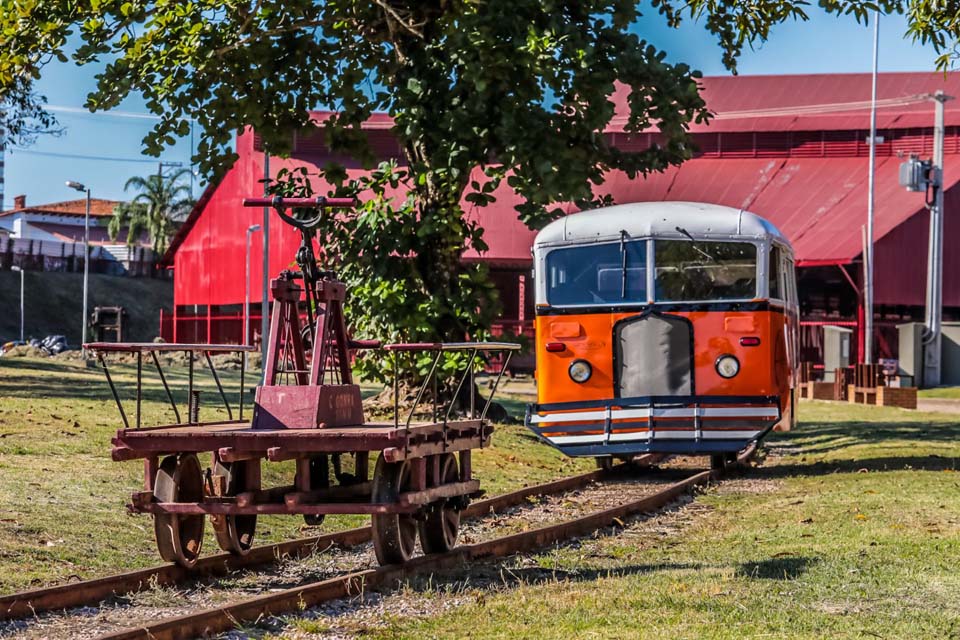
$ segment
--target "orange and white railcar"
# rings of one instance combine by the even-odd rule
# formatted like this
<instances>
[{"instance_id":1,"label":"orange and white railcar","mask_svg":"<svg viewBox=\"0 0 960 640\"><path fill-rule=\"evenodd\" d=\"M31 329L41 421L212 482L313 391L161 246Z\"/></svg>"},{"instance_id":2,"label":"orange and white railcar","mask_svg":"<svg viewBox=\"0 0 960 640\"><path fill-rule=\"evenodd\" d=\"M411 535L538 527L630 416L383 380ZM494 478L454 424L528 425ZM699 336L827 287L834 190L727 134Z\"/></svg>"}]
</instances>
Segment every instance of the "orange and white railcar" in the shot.
<instances>
[{"instance_id":1,"label":"orange and white railcar","mask_svg":"<svg viewBox=\"0 0 960 640\"><path fill-rule=\"evenodd\" d=\"M538 234L534 247L536 309L537 402L528 407L526 425L542 439L570 456L595 456L601 462L647 453L710 455L714 464L725 464L741 449L764 437L773 428L787 430L794 421L798 313L794 258L790 243L772 223L750 212L710 204L679 202L652 202L627 204L573 214L551 223Z\"/></svg>"}]
</instances>

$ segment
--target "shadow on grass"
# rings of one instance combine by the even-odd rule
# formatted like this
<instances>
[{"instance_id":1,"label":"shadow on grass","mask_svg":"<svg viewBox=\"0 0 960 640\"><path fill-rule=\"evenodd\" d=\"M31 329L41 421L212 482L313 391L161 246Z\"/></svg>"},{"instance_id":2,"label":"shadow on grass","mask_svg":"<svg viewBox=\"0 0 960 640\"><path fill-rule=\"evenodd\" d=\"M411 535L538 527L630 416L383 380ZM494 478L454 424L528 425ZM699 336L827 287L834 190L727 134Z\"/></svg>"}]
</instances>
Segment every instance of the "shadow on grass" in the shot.
<instances>
[{"instance_id":1,"label":"shadow on grass","mask_svg":"<svg viewBox=\"0 0 960 640\"><path fill-rule=\"evenodd\" d=\"M765 477L808 476L869 471L884 471L910 469L936 471L960 469L960 456L954 457L934 454L926 455L877 456L864 452L865 457L833 460L804 462L804 456L821 456L825 454L842 452L851 448L875 445L888 445L909 452L913 442L926 448L947 448L960 441L960 421L929 422L921 419L883 422L843 421L823 423L815 425L803 424L797 430L782 434L775 434L766 443L771 447L783 447L790 455L776 465L757 469L753 473Z\"/></svg>"},{"instance_id":2,"label":"shadow on grass","mask_svg":"<svg viewBox=\"0 0 960 640\"><path fill-rule=\"evenodd\" d=\"M953 458L936 455L926 456L895 456L831 461L827 462L821 461L810 463L788 463L771 466L762 466L750 471L750 476L767 479L802 476L819 476L840 473L864 473L868 472L910 470L929 471L960 470L960 457Z\"/></svg>"},{"instance_id":3,"label":"shadow on grass","mask_svg":"<svg viewBox=\"0 0 960 640\"><path fill-rule=\"evenodd\" d=\"M887 441L922 441L928 443L954 444L960 439L960 421L931 422L916 420L891 422L883 421L872 422L852 421L833 422L815 425L801 425L799 429L774 438L771 442L793 444L802 447L803 453L820 454L844 449L861 444L871 444Z\"/></svg>"},{"instance_id":4,"label":"shadow on grass","mask_svg":"<svg viewBox=\"0 0 960 640\"><path fill-rule=\"evenodd\" d=\"M756 579L773 580L794 580L801 576L812 566L819 562L819 559L805 556L798 556L794 557L787 557L773 558L757 562L748 562L741 565L736 572L738 576Z\"/></svg>"}]
</instances>

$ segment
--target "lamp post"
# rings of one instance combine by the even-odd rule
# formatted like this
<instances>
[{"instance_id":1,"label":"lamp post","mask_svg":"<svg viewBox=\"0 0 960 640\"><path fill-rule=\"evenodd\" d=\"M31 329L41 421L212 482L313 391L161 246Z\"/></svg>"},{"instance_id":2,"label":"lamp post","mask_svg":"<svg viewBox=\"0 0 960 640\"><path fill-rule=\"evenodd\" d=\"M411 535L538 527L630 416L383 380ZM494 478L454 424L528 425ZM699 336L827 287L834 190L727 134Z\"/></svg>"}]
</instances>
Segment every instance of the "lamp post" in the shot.
<instances>
[{"instance_id":1,"label":"lamp post","mask_svg":"<svg viewBox=\"0 0 960 640\"><path fill-rule=\"evenodd\" d=\"M20 342L24 342L25 331L24 329L25 323L24 280L25 272L20 266L12 266L11 269L20 273Z\"/></svg>"},{"instance_id":2,"label":"lamp post","mask_svg":"<svg viewBox=\"0 0 960 640\"><path fill-rule=\"evenodd\" d=\"M258 224L248 226L246 233L245 277L245 301L243 317L244 324L243 331L243 344L248 346L250 342L249 339L249 318L250 296L250 262L251 240L251 235L262 227Z\"/></svg>"},{"instance_id":3,"label":"lamp post","mask_svg":"<svg viewBox=\"0 0 960 640\"><path fill-rule=\"evenodd\" d=\"M873 364L874 322L874 253L875 181L875 164L877 137L876 113L878 66L879 20L880 14L878 9L874 15L873 62L871 98L868 185L868 212L866 230L866 240L864 248L864 275L863 302L865 309L864 344L864 359L867 364Z\"/></svg>"},{"instance_id":4,"label":"lamp post","mask_svg":"<svg viewBox=\"0 0 960 640\"><path fill-rule=\"evenodd\" d=\"M87 341L88 293L89 267L90 250L89 243L89 223L91 200L91 196L90 189L81 183L73 181L66 181L66 186L75 190L86 193L86 204L84 226L84 264L82 313L83 315L81 344L82 352L86 355L85 345Z\"/></svg>"}]
</instances>

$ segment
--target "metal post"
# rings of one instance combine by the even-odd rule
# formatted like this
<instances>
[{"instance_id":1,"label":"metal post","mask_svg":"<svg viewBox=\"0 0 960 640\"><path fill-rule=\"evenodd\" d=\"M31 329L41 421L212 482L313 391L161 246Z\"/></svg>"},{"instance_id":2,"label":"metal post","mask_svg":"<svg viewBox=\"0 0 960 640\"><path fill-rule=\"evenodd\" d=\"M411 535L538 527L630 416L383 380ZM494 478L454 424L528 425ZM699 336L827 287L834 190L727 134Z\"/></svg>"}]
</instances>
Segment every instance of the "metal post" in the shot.
<instances>
[{"instance_id":1,"label":"metal post","mask_svg":"<svg viewBox=\"0 0 960 640\"><path fill-rule=\"evenodd\" d=\"M84 227L84 243L85 249L84 264L82 312L83 316L81 346L87 344L88 293L89 267L90 252L89 237L89 224L91 201L91 193L89 187L86 190L86 203ZM86 356L85 347L83 352Z\"/></svg>"},{"instance_id":2,"label":"metal post","mask_svg":"<svg viewBox=\"0 0 960 640\"><path fill-rule=\"evenodd\" d=\"M923 385L927 387L938 386L941 382L941 337L943 258L943 230L944 208L943 179L944 147L944 103L951 98L939 90L931 98L935 104L933 164L931 174L934 196L930 211L930 229L928 254L926 334L924 338L924 356Z\"/></svg>"},{"instance_id":3,"label":"metal post","mask_svg":"<svg viewBox=\"0 0 960 640\"><path fill-rule=\"evenodd\" d=\"M252 233L260 229L260 225L251 225L247 228L246 237L245 274L245 300L243 316L243 345L250 345L249 334L249 319L250 297L250 263L251 241ZM244 360L246 357L246 352L244 352Z\"/></svg>"},{"instance_id":4,"label":"metal post","mask_svg":"<svg viewBox=\"0 0 960 640\"><path fill-rule=\"evenodd\" d=\"M874 16L873 65L870 122L869 159L868 188L868 209L864 258L864 313L865 317L864 340L864 362L873 363L873 352L874 330L873 326L874 272L873 250L874 240L875 178L875 163L877 138L876 125L876 112L878 65L879 19L880 15L877 9Z\"/></svg>"},{"instance_id":5,"label":"metal post","mask_svg":"<svg viewBox=\"0 0 960 640\"><path fill-rule=\"evenodd\" d=\"M24 331L25 323L25 300L24 283L25 271L22 267L13 265L11 269L20 273L20 343L24 342L25 330Z\"/></svg>"},{"instance_id":6,"label":"metal post","mask_svg":"<svg viewBox=\"0 0 960 640\"><path fill-rule=\"evenodd\" d=\"M262 290L261 313L261 348L263 368L263 378L265 382L268 374L266 367L268 342L267 338L269 330L269 229L270 207L263 207L262 236ZM269 187L270 173L268 152L264 148L264 197L269 196Z\"/></svg>"},{"instance_id":7,"label":"metal post","mask_svg":"<svg viewBox=\"0 0 960 640\"><path fill-rule=\"evenodd\" d=\"M21 269L20 276L21 283L20 292L20 341L24 343L25 337L25 271Z\"/></svg>"}]
</instances>

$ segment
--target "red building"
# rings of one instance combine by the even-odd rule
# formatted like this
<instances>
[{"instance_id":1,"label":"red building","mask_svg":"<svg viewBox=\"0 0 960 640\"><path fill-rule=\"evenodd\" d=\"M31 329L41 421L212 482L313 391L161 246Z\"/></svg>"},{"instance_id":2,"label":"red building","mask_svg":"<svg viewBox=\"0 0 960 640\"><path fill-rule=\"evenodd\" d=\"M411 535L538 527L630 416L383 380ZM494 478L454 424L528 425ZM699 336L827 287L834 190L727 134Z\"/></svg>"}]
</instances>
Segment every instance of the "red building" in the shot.
<instances>
[{"instance_id":1,"label":"red building","mask_svg":"<svg viewBox=\"0 0 960 640\"><path fill-rule=\"evenodd\" d=\"M866 224L870 80L869 74L825 75L705 77L702 93L716 117L707 125L695 125L692 129L699 153L680 167L633 181L615 171L601 188L618 202L671 200L709 202L747 209L771 220L793 242L798 260L804 358L818 361L823 323L862 328L862 226ZM896 324L923 318L928 220L923 195L903 190L897 180L901 155L932 155L933 103L924 97L938 90L960 97L960 74L898 73L879 77L875 234L875 322L879 356L896 355ZM245 229L262 221L262 211L239 207L242 197L262 193L263 155L258 135L247 131L237 136L238 162L221 181L208 187L171 245L163 261L175 269L175 309L162 320L162 334L167 340L237 342L241 339ZM527 281L531 264L530 249L535 233L518 221L513 208L516 198L503 186L494 205L479 209L465 203L466 215L479 216L490 250L482 256L468 250L463 259L488 261L501 292L504 325L529 329L532 312ZM945 184L946 194L944 319L960 319L960 254L951 250L960 237L960 222L953 213L960 205L960 172L951 168L960 153L960 101L946 103ZM314 131L296 135L291 159L270 161L272 175L282 167L308 166L312 169L334 159ZM270 273L289 266L298 243L295 233L276 219L271 224ZM400 156L388 116L377 115L366 124L372 144L383 158ZM261 238L256 233L251 254L252 332L259 328ZM617 117L605 133L622 149L647 148L656 134L623 134L624 117ZM617 94L612 99L622 106L624 96Z\"/></svg>"}]
</instances>

